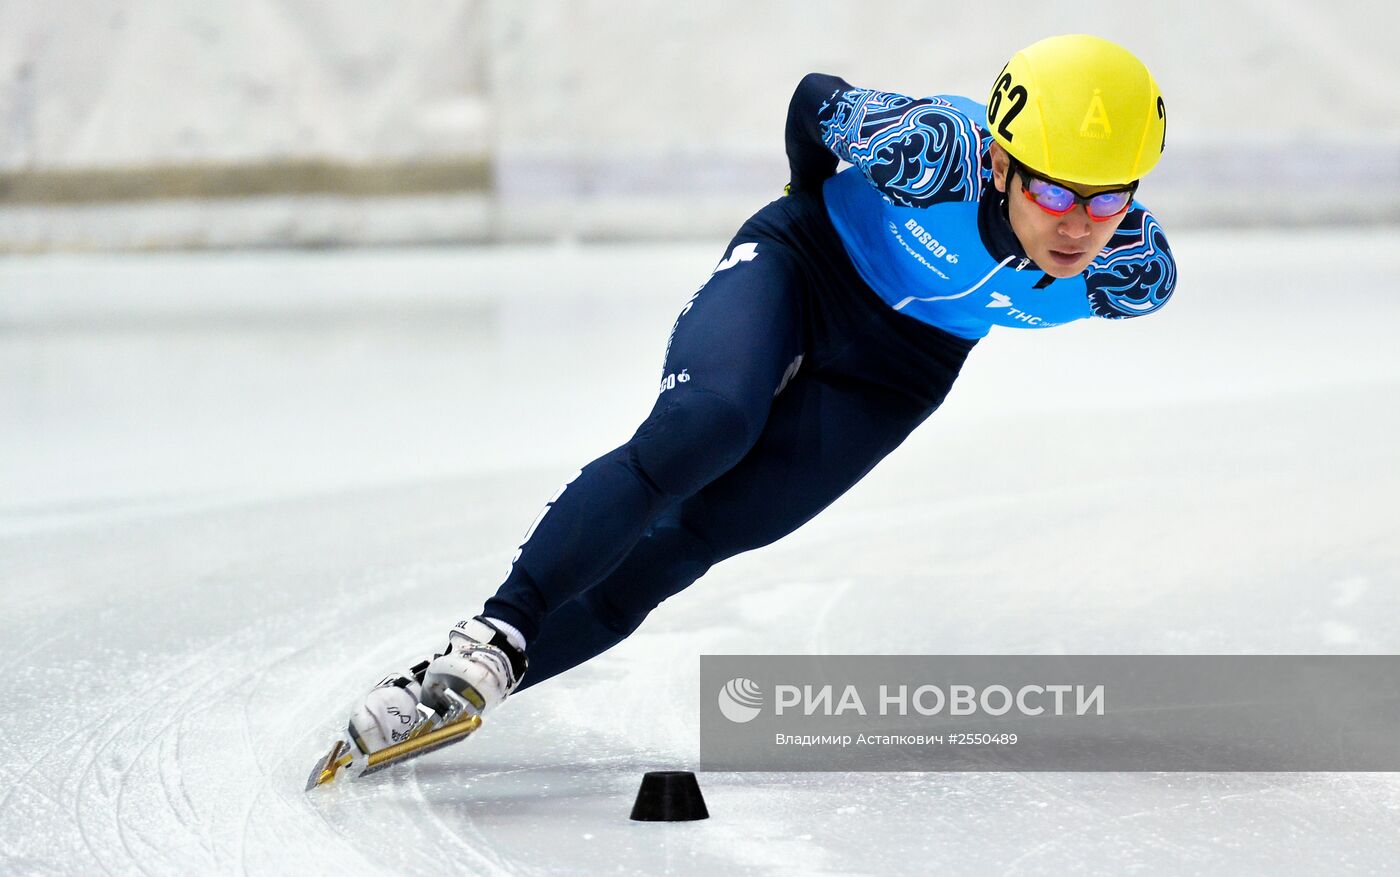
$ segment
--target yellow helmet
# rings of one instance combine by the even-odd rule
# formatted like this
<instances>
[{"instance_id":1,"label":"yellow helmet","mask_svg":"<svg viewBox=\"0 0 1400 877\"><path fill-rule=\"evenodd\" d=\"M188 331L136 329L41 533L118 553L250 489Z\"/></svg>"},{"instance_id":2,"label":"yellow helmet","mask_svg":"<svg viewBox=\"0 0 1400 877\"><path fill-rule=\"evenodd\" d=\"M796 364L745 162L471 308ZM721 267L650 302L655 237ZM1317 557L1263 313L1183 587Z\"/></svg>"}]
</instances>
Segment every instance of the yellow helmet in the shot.
<instances>
[{"instance_id":1,"label":"yellow helmet","mask_svg":"<svg viewBox=\"0 0 1400 877\"><path fill-rule=\"evenodd\" d=\"M1093 186L1128 184L1142 177L1155 166L1165 146L1165 104L1153 77L1140 60L1118 44L1090 35L1062 35L1041 40L1015 54L995 80L987 106L987 126L994 139L1019 162L1040 173L1059 180Z\"/></svg>"}]
</instances>

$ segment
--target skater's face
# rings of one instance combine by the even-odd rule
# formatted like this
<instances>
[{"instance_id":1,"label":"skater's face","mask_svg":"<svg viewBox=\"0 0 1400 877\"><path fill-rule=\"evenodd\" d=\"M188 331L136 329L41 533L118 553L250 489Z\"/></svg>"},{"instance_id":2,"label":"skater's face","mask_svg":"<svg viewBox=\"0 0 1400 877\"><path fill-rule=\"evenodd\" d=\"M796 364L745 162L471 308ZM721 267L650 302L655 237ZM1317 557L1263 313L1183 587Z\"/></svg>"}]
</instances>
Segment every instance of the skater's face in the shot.
<instances>
[{"instance_id":1,"label":"skater's face","mask_svg":"<svg viewBox=\"0 0 1400 877\"><path fill-rule=\"evenodd\" d=\"M991 147L994 182L998 191L1007 194L1008 217L1013 230L1027 254L1041 270L1055 278L1066 278L1080 274L1106 245L1126 214L1126 210L1107 220L1096 221L1089 216L1085 204L1079 202L1062 215L1057 216L1047 212L1030 199L1022 196L1022 187L1028 182L1018 168L1013 172L1011 158L999 144L993 143ZM1124 188L1109 186L1090 187L1056 181L1057 184L1085 197Z\"/></svg>"}]
</instances>

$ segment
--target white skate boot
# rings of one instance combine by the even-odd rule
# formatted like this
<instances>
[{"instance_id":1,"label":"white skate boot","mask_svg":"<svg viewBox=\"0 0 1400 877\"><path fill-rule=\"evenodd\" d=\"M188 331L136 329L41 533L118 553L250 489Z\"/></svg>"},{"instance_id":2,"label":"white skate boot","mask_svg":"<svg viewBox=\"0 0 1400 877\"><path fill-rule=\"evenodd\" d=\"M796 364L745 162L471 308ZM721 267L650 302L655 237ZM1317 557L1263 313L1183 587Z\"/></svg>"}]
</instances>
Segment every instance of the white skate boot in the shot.
<instances>
[{"instance_id":1,"label":"white skate boot","mask_svg":"<svg viewBox=\"0 0 1400 877\"><path fill-rule=\"evenodd\" d=\"M433 658L422 660L404 673L386 677L369 692L364 701L351 715L348 728L349 739L365 756L410 739L426 717L419 712L423 675Z\"/></svg>"},{"instance_id":2,"label":"white skate boot","mask_svg":"<svg viewBox=\"0 0 1400 877\"><path fill-rule=\"evenodd\" d=\"M345 735L317 762L308 781L307 790L342 777L358 777L460 740L479 728L483 714L503 701L518 685L527 665L525 653L511 643L507 634L485 619L476 618L458 623L450 633L447 651L413 666L405 672L388 676L372 689L352 715Z\"/></svg>"},{"instance_id":3,"label":"white skate boot","mask_svg":"<svg viewBox=\"0 0 1400 877\"><path fill-rule=\"evenodd\" d=\"M500 704L517 686L526 669L527 663L525 653L510 643L508 636L489 621L479 617L460 622L449 632L449 649L429 664L423 677L421 699L426 706L440 713L460 704L458 699L466 701L465 709L479 716Z\"/></svg>"}]
</instances>

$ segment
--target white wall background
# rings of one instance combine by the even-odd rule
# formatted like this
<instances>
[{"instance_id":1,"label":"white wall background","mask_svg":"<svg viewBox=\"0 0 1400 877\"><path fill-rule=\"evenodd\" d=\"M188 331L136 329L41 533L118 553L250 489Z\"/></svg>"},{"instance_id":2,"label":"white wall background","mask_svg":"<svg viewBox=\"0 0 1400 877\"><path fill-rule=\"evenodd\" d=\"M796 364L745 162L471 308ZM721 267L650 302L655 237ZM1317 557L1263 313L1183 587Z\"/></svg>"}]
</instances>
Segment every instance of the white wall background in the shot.
<instances>
[{"instance_id":1,"label":"white wall background","mask_svg":"<svg viewBox=\"0 0 1400 877\"><path fill-rule=\"evenodd\" d=\"M249 0L235 4L188 4L167 0L46 3L0 0L0 174L319 159L361 165L421 159L487 159L493 170L492 190L367 199L333 195L51 205L0 200L0 246L19 249L723 235L780 188L786 176L781 131L787 98L802 73L823 69L860 84L917 94L956 92L980 98L993 74L1016 48L1047 34L1087 30L1128 44L1152 67L1169 101L1168 154L1142 195L1174 225L1392 221L1400 217L1400 64L1391 46L1400 11L1383 4L1245 0L1146 5L1117 3L737 2L436 0L392 4L319 0Z\"/></svg>"}]
</instances>

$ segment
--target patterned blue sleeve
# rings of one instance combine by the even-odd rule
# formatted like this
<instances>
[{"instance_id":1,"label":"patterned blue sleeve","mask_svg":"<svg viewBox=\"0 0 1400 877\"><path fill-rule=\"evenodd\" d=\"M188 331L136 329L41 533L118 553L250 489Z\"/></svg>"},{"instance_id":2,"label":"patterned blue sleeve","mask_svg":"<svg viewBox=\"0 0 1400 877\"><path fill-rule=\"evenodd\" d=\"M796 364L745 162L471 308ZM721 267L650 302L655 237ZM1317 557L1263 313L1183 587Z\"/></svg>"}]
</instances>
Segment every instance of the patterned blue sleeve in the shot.
<instances>
[{"instance_id":1,"label":"patterned blue sleeve","mask_svg":"<svg viewBox=\"0 0 1400 877\"><path fill-rule=\"evenodd\" d=\"M859 168L866 178L887 198L901 206L924 207L943 202L978 200L982 191L980 131L972 120L941 98L912 98L897 94L850 87L831 95L819 109L819 126L823 143L838 157Z\"/></svg>"},{"instance_id":2,"label":"patterned blue sleeve","mask_svg":"<svg viewBox=\"0 0 1400 877\"><path fill-rule=\"evenodd\" d=\"M1113 319L1122 319L1146 315L1162 307L1173 293L1177 278L1175 262L1159 222L1147 209L1134 205L1102 253L1090 263L1085 279L1091 308L1095 316Z\"/></svg>"}]
</instances>

